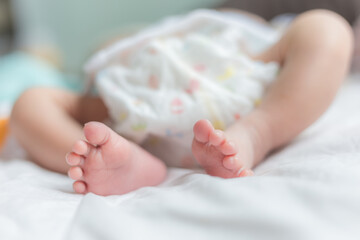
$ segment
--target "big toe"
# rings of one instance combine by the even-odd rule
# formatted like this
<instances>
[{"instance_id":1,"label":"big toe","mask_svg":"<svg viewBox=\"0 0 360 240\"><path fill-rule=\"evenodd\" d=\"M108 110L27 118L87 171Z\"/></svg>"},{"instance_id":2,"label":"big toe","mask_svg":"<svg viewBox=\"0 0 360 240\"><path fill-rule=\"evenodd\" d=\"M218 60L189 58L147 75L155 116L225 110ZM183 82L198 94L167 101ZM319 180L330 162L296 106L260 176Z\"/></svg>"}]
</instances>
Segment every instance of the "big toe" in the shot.
<instances>
[{"instance_id":1,"label":"big toe","mask_svg":"<svg viewBox=\"0 0 360 240\"><path fill-rule=\"evenodd\" d=\"M204 143L209 142L211 133L214 132L214 128L210 122L211 121L206 120L202 119L204 120L199 120L199 121L195 123L194 128L193 126L194 138L199 142Z\"/></svg>"},{"instance_id":2,"label":"big toe","mask_svg":"<svg viewBox=\"0 0 360 240\"><path fill-rule=\"evenodd\" d=\"M95 146L102 145L109 141L111 137L112 131L111 129L102 123L98 122L90 122L86 124L85 125L83 130L86 138L89 143Z\"/></svg>"}]
</instances>

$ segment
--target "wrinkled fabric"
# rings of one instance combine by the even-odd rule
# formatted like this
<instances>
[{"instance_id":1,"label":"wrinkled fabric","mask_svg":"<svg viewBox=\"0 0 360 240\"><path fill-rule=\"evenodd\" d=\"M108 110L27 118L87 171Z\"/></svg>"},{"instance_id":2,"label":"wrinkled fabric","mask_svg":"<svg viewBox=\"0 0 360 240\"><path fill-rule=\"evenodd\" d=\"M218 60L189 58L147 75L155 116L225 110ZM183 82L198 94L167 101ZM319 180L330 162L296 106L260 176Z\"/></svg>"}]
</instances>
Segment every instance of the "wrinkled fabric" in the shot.
<instances>
[{"instance_id":1,"label":"wrinkled fabric","mask_svg":"<svg viewBox=\"0 0 360 240\"><path fill-rule=\"evenodd\" d=\"M204 239L208 240L219 239L247 239L258 240L269 239L280 240L337 239L358 240L360 235L359 223L360 219L360 111L357 111L360 100L360 83L358 79L343 88L331 108L311 127L285 148L270 156L254 170L255 177L224 179L209 176L199 171L170 168L165 182L159 186L143 188L125 195L104 197L91 194L83 195L73 193L71 180L66 176L44 170L22 157L11 157L7 160L0 156L0 239L23 240L62 239L66 240L119 239ZM6 149L14 152L18 149Z\"/></svg>"}]
</instances>

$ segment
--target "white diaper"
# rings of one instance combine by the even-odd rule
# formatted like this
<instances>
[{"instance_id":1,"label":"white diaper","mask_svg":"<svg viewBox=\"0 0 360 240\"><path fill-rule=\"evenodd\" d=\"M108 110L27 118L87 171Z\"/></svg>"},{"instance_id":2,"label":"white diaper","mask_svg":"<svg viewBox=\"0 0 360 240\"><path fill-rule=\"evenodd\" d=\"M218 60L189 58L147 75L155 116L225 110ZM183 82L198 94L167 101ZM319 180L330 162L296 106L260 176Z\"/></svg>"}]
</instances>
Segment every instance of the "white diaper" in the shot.
<instances>
[{"instance_id":1,"label":"white diaper","mask_svg":"<svg viewBox=\"0 0 360 240\"><path fill-rule=\"evenodd\" d=\"M251 60L247 55L262 51L278 39L279 35L274 31L241 15L224 14L215 11L201 10L182 17L171 18L161 24L146 30L132 37L120 41L97 54L85 67L88 74L96 73L96 87L108 108L111 118L112 128L120 134L140 144L171 166L189 167L195 165L191 154L192 130L194 123L200 119L209 119L217 129L224 129L230 124L247 114L260 102L266 87L275 77L279 68L277 63L264 63Z\"/></svg>"}]
</instances>

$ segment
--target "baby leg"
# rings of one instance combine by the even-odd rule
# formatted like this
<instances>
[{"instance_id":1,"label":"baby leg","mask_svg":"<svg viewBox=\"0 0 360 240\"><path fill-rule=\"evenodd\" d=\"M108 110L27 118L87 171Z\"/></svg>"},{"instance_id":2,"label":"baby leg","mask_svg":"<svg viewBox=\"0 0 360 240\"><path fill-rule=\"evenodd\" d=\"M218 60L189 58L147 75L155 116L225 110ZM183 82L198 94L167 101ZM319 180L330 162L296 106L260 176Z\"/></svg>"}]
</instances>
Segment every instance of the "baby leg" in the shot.
<instances>
[{"instance_id":1,"label":"baby leg","mask_svg":"<svg viewBox=\"0 0 360 240\"><path fill-rule=\"evenodd\" d=\"M82 97L71 92L58 89L46 88L33 88L24 92L19 98L15 104L11 116L11 130L30 156L31 160L43 167L56 172L66 173L69 167L64 160L65 155L72 147L76 140L83 138L81 126L88 119L100 121L106 118L107 112L103 104L98 98Z\"/></svg>"},{"instance_id":2,"label":"baby leg","mask_svg":"<svg viewBox=\"0 0 360 240\"><path fill-rule=\"evenodd\" d=\"M112 131L103 124L96 122L88 123L82 131L82 124L91 120L102 121L108 116L107 111L102 101L97 98L79 96L73 93L57 89L35 88L27 91L19 98L14 107L11 118L12 130L19 141L27 151L33 161L50 170L66 173L69 167L65 161L65 156L69 150L74 149L67 157L68 163L73 166L68 173L74 179L78 181L74 183L74 190L80 193L93 192L100 195L121 194L141 187L159 184L166 176L166 167L162 162L148 153L138 146L128 141ZM79 140L84 138L85 134L86 141Z\"/></svg>"},{"instance_id":3,"label":"baby leg","mask_svg":"<svg viewBox=\"0 0 360 240\"><path fill-rule=\"evenodd\" d=\"M212 175L223 177L233 177L242 176L240 169L250 169L262 161L269 152L287 144L312 123L326 110L332 101L346 74L349 66L353 45L353 38L351 28L343 18L336 14L325 10L313 10L300 15L293 23L283 37L274 46L254 59L266 62L275 61L281 63L282 69L275 82L268 90L261 105L247 116L233 124L223 134L216 130L205 121L199 121L194 127L193 153L205 170ZM230 142L234 146L235 152L228 154L217 147ZM221 142L214 145L212 139L216 139L218 135L223 135Z\"/></svg>"}]
</instances>

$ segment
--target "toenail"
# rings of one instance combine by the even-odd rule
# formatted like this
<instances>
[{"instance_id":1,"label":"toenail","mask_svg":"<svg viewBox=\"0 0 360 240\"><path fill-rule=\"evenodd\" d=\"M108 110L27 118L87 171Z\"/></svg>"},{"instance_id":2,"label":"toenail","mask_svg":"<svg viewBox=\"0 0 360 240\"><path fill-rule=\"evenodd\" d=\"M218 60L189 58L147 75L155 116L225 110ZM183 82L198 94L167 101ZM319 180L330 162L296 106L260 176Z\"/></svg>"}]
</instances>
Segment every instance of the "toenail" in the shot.
<instances>
[{"instance_id":1,"label":"toenail","mask_svg":"<svg viewBox=\"0 0 360 240\"><path fill-rule=\"evenodd\" d=\"M71 159L70 154L69 152L65 157L66 163L69 165L73 165L72 160L74 159Z\"/></svg>"},{"instance_id":2,"label":"toenail","mask_svg":"<svg viewBox=\"0 0 360 240\"><path fill-rule=\"evenodd\" d=\"M243 167L241 168L240 168L236 175L239 176L240 176L240 175L245 168Z\"/></svg>"}]
</instances>

